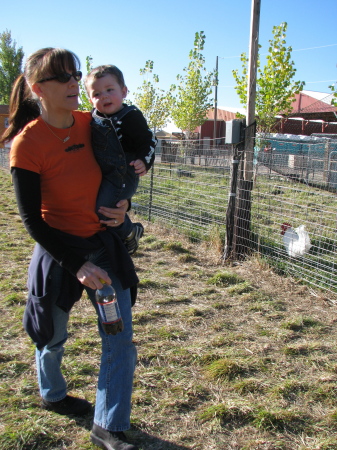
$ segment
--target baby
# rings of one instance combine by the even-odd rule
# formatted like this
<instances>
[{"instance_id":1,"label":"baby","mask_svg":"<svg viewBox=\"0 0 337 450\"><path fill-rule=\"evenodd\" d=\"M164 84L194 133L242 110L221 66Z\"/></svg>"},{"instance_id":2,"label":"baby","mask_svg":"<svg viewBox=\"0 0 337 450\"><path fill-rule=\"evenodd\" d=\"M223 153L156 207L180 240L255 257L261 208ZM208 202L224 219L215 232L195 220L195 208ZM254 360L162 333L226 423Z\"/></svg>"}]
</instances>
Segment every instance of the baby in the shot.
<instances>
[{"instance_id":1,"label":"baby","mask_svg":"<svg viewBox=\"0 0 337 450\"><path fill-rule=\"evenodd\" d=\"M85 79L85 85L90 101L94 108L92 112L92 141L94 154L101 168L103 176L97 199L97 209L101 206L114 207L119 200L126 198L130 200L137 190L140 176L144 176L153 165L155 157L155 148L157 141L140 110L134 106L129 106L123 102L127 95L127 90L122 72L115 65L103 65L92 70ZM132 223L128 215L126 214L124 223L114 229L124 242L130 255L137 251L139 240L145 231L141 223ZM105 220L105 216L99 215L100 219Z\"/></svg>"}]
</instances>

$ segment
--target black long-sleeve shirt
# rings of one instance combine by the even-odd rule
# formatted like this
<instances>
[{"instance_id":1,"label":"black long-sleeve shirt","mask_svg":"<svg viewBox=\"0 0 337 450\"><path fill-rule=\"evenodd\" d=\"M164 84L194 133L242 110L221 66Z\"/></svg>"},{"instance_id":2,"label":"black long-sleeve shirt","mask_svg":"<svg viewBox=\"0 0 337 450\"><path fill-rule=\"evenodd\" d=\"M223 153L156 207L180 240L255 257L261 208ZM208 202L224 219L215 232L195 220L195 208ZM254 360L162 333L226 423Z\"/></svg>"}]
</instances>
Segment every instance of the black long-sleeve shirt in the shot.
<instances>
[{"instance_id":1,"label":"black long-sleeve shirt","mask_svg":"<svg viewBox=\"0 0 337 450\"><path fill-rule=\"evenodd\" d=\"M147 172L152 166L155 159L155 148L157 143L157 139L149 127L141 111L137 107L124 104L124 108L120 111L107 117L96 109L95 108L92 112L93 119L95 120L95 116L101 118L101 119L106 118L111 122L116 130L117 136L125 153L132 153L136 155L135 159L140 159L144 162Z\"/></svg>"},{"instance_id":2,"label":"black long-sleeve shirt","mask_svg":"<svg viewBox=\"0 0 337 450\"><path fill-rule=\"evenodd\" d=\"M57 231L48 225L43 219L41 213L41 186L39 174L28 170L15 167L12 167L11 171L19 212L25 227L32 238L37 242L63 267L71 273L75 275L86 261L84 257L80 256L71 250L59 237Z\"/></svg>"}]
</instances>

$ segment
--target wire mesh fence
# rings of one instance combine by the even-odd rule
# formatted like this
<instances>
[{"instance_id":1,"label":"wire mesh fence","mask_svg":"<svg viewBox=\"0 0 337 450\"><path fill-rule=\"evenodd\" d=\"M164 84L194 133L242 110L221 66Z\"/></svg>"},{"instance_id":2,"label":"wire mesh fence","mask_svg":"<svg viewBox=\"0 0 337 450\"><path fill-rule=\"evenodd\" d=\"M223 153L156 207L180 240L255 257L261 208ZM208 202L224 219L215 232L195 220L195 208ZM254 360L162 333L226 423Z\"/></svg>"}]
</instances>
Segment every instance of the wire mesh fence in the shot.
<instances>
[{"instance_id":1,"label":"wire mesh fence","mask_svg":"<svg viewBox=\"0 0 337 450\"><path fill-rule=\"evenodd\" d=\"M252 195L252 228L255 239L255 247L264 255L273 261L280 269L305 280L315 286L336 293L337 289L336 256L337 199L336 195L337 187L337 140L326 138L287 136L270 135L268 148L258 148L255 169L255 183ZM282 223L291 224L295 232L291 242L287 241L287 233L280 235ZM294 253L290 248L293 243L299 249ZM305 240L308 235L310 239L310 249ZM301 230L304 224L305 230Z\"/></svg>"},{"instance_id":2,"label":"wire mesh fence","mask_svg":"<svg viewBox=\"0 0 337 450\"><path fill-rule=\"evenodd\" d=\"M263 139L264 145L259 145L255 147L257 152L256 158L257 167L267 167L270 172L274 171L291 179L304 182L309 185L321 187L324 189L336 189L337 185L337 180L336 176L337 168L337 140L329 138L324 138L312 136L279 135L275 134Z\"/></svg>"},{"instance_id":3,"label":"wire mesh fence","mask_svg":"<svg viewBox=\"0 0 337 450\"><path fill-rule=\"evenodd\" d=\"M200 143L187 141L170 142L164 141L157 147L156 162L153 169L149 175L142 177L138 191L133 200L133 205L137 212L144 214L149 220L159 219L168 226L182 230L194 240L201 240L210 239L214 233L225 233L225 221L230 180L231 146L227 145L210 147Z\"/></svg>"},{"instance_id":4,"label":"wire mesh fence","mask_svg":"<svg viewBox=\"0 0 337 450\"><path fill-rule=\"evenodd\" d=\"M332 294L337 293L336 223L337 219L337 140L324 138L304 138L274 135L257 138L254 146L251 201L250 210L243 213L250 217L250 233L246 243L248 251L256 251L278 270L290 274ZM148 176L142 177L138 192L133 200L135 210L150 220L158 220L167 227L181 230L193 240L206 240L212 244L220 239L225 245L226 227L226 215L230 198L234 149L233 145L213 146L211 141L208 146L180 141L170 143L166 142L159 147L154 168ZM284 223L291 225L295 233L299 233L297 253L291 253L287 239L291 230L286 233L281 227ZM248 184L239 183L236 194L238 199L246 194L240 191ZM307 234L310 240L311 249L305 248ZM293 245L298 236L294 234L292 240ZM303 224L305 228L304 238L301 232ZM234 234L239 232L237 223ZM244 160L240 168L243 173ZM238 212L236 208L234 221Z\"/></svg>"},{"instance_id":5,"label":"wire mesh fence","mask_svg":"<svg viewBox=\"0 0 337 450\"><path fill-rule=\"evenodd\" d=\"M337 295L337 238L337 139L314 137L303 138L296 136L270 135L257 138L253 146L251 182L239 182L234 198L232 190L233 163L237 158L237 148L232 145L217 145L212 141L161 141L156 150L156 162L150 173L141 178L138 191L133 200L133 209L147 220L158 221L167 228L173 228L185 234L193 241L205 241L212 245L225 244L228 225L228 204L237 202L233 213L233 223L234 241L240 234L240 226L246 222L238 220L238 215L242 215L241 207L247 208L243 215L249 223L249 234L245 241L247 252L257 252L279 271L290 274L333 296ZM0 164L8 170L8 149L0 149ZM239 177L244 178L244 162L243 157L240 162ZM238 202L239 197L249 197L244 206ZM291 253L290 244L298 245L297 253ZM304 238L308 235L310 239L310 249ZM289 243L289 232L295 230L292 239ZM252 189L249 193L243 191Z\"/></svg>"}]
</instances>

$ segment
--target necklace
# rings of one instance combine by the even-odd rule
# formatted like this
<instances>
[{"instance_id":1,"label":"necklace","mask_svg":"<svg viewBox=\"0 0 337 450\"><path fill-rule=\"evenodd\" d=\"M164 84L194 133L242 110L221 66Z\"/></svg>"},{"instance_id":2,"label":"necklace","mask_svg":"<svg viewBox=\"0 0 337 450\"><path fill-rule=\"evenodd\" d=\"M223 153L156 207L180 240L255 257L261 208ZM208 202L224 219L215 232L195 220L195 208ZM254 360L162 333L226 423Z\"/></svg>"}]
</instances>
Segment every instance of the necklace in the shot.
<instances>
[{"instance_id":1,"label":"necklace","mask_svg":"<svg viewBox=\"0 0 337 450\"><path fill-rule=\"evenodd\" d=\"M59 137L50 127L47 122L43 120L43 121L47 127L55 137L61 141L61 142L66 143L70 138L71 130L74 123L74 119L73 117L73 121L70 127L69 126L69 130L68 137L67 135L64 139Z\"/></svg>"}]
</instances>

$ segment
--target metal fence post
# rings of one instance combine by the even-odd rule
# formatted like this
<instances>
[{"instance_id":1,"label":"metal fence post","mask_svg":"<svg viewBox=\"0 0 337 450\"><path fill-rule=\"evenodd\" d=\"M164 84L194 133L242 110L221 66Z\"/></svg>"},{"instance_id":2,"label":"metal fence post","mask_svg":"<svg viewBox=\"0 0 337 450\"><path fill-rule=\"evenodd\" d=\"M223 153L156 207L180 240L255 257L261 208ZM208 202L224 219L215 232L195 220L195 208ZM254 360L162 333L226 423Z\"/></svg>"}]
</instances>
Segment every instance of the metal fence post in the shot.
<instances>
[{"instance_id":1,"label":"metal fence post","mask_svg":"<svg viewBox=\"0 0 337 450\"><path fill-rule=\"evenodd\" d=\"M150 186L149 204L148 217L148 221L151 221L152 211L152 200L153 196L154 174L154 164L151 168Z\"/></svg>"}]
</instances>

